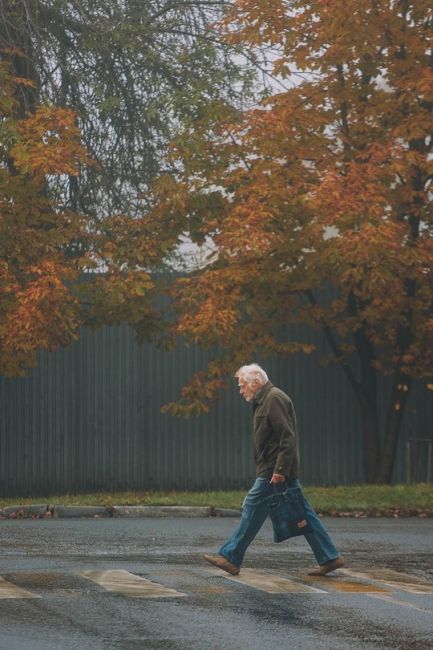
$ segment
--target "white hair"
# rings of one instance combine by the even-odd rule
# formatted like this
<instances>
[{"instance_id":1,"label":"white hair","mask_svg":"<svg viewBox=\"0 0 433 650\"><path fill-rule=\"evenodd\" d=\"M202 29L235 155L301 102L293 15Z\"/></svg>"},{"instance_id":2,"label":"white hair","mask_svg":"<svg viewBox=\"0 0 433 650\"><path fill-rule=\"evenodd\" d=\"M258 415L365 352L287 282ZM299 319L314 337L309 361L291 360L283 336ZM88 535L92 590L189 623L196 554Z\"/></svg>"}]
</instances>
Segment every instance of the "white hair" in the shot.
<instances>
[{"instance_id":1,"label":"white hair","mask_svg":"<svg viewBox=\"0 0 433 650\"><path fill-rule=\"evenodd\" d=\"M244 381L248 384L252 384L256 379L262 386L268 382L268 377L265 371L256 363L251 364L242 366L236 373L235 377Z\"/></svg>"}]
</instances>

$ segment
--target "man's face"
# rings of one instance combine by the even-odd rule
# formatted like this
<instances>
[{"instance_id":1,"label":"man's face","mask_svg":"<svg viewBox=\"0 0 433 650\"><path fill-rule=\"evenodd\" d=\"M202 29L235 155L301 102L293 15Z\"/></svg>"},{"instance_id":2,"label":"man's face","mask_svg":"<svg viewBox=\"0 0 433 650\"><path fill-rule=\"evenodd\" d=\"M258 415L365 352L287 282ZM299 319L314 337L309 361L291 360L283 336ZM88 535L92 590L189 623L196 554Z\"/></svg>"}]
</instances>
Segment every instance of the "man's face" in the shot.
<instances>
[{"instance_id":1,"label":"man's face","mask_svg":"<svg viewBox=\"0 0 433 650\"><path fill-rule=\"evenodd\" d=\"M244 397L247 402L250 402L260 387L259 381L255 379L252 383L248 383L243 379L239 377L238 383L240 394Z\"/></svg>"}]
</instances>

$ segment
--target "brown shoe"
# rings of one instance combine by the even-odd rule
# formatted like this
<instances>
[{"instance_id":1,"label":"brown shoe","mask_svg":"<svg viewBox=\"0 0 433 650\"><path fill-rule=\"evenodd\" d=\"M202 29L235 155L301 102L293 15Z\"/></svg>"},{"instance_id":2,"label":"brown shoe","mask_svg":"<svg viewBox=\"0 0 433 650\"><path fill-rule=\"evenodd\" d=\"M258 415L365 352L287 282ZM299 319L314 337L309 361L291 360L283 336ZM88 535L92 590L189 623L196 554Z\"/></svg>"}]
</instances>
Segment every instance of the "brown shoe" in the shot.
<instances>
[{"instance_id":1,"label":"brown shoe","mask_svg":"<svg viewBox=\"0 0 433 650\"><path fill-rule=\"evenodd\" d=\"M344 561L342 557L339 557L334 560L332 560L308 572L308 575L315 576L323 576L335 570L344 566Z\"/></svg>"},{"instance_id":2,"label":"brown shoe","mask_svg":"<svg viewBox=\"0 0 433 650\"><path fill-rule=\"evenodd\" d=\"M241 569L227 560L227 559L220 555L211 555L205 554L203 556L205 560L223 570L233 575L238 575Z\"/></svg>"}]
</instances>

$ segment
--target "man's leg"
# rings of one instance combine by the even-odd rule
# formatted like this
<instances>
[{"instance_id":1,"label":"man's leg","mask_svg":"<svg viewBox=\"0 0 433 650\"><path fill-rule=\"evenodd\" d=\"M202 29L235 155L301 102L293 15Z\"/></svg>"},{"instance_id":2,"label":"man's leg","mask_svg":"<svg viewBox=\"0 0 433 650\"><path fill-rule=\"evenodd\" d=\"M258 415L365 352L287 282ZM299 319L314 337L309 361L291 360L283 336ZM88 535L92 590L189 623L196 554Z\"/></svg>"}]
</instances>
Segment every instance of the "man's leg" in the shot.
<instances>
[{"instance_id":1,"label":"man's leg","mask_svg":"<svg viewBox=\"0 0 433 650\"><path fill-rule=\"evenodd\" d=\"M340 557L339 552L333 543L329 535L322 522L303 494L303 500L306 513L306 518L312 529L312 532L304 535L313 552L318 563L325 570L316 573L322 575L343 565L343 561ZM288 481L288 487L301 487L298 479Z\"/></svg>"},{"instance_id":2,"label":"man's leg","mask_svg":"<svg viewBox=\"0 0 433 650\"><path fill-rule=\"evenodd\" d=\"M268 514L267 507L263 504L263 499L272 493L273 487L267 478L257 478L255 482L245 498L242 507L242 516L238 526L230 537L218 551L218 555L227 560L232 565L238 568L241 566L246 550L257 534L262 526ZM230 571L230 567L226 567L222 563L219 567ZM216 556L205 556L208 561L214 563L211 558Z\"/></svg>"}]
</instances>

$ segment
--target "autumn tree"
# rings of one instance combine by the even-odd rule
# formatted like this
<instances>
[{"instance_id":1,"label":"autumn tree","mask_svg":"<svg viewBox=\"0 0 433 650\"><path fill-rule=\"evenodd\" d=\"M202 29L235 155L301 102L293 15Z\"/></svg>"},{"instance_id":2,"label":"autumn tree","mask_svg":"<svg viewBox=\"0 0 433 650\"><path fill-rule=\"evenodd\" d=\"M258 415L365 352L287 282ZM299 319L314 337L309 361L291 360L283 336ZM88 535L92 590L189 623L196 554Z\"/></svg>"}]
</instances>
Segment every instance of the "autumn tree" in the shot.
<instances>
[{"instance_id":1,"label":"autumn tree","mask_svg":"<svg viewBox=\"0 0 433 650\"><path fill-rule=\"evenodd\" d=\"M240 48L223 41L212 24L222 16L226 2L221 0L92 0L11 0L0 3L0 58L21 81L15 85L13 122L16 133L21 130L16 121L23 120L22 156L25 138L30 137L29 148L36 133L25 131L24 122L44 113L46 105L66 109L64 115L70 115L70 127L81 131L83 141L95 165L67 165L68 151L64 150L66 172L55 168L45 173L43 181L27 186L36 207L53 200L59 211L53 234L67 212L85 215L85 221L76 227L75 236L65 229L61 247L67 261L65 268L71 268L73 256L77 267L86 256L87 281L75 285L75 295L82 307L80 318L92 325L128 320L139 325L143 337L162 332L152 305L154 285L148 273L156 255L141 242L129 255L136 263L132 277L125 262L125 248L131 248L131 239L137 227L132 217L147 211L149 195L145 193L151 178L168 162L163 153L176 128L187 118L200 113L208 103L220 97L239 106L249 98L251 74L233 58ZM15 182L26 186L26 174L8 143L4 150L5 172L13 172ZM24 203L17 200L17 213L23 207L23 215L14 222L14 237L17 242L28 237ZM52 118L62 114L53 109ZM36 200L36 189L42 195Z\"/></svg>"},{"instance_id":2,"label":"autumn tree","mask_svg":"<svg viewBox=\"0 0 433 650\"><path fill-rule=\"evenodd\" d=\"M251 79L246 67L234 55L239 48L223 41L212 25L220 16L228 3L222 0L29 0L10 0L0 3L0 48L6 48L15 74L32 79L35 86L21 90L21 113L45 102L75 109L85 145L98 165L81 169L79 174L51 179L50 190L71 208L94 216L97 222L106 216L120 213L132 215L142 213L147 207L145 192L152 177L161 170L166 145L184 118L199 113L208 102L221 98L239 105L246 100Z\"/></svg>"},{"instance_id":3,"label":"autumn tree","mask_svg":"<svg viewBox=\"0 0 433 650\"><path fill-rule=\"evenodd\" d=\"M224 381L225 374L257 353L290 356L293 352L313 350L307 341L288 341L281 337L281 325L303 322L322 329L329 344L332 360L340 365L357 399L362 431L365 477L368 482L390 482L403 415L414 379L429 381L433 366L433 286L432 279L433 223L431 186L433 175L433 8L429 0L237 0L220 28L231 43L272 49L274 72L286 86L250 111L236 111L220 105L181 133L170 152L179 172L161 177L154 189L156 208L142 225L169 251L177 245L179 235L187 233L196 244L206 243L210 251L204 266L176 282L172 290L177 314L172 333L205 347L219 346L223 353L202 373L195 376L171 410L183 413L207 409ZM391 385L386 414L378 413L378 384L384 374Z\"/></svg>"},{"instance_id":4,"label":"autumn tree","mask_svg":"<svg viewBox=\"0 0 433 650\"><path fill-rule=\"evenodd\" d=\"M85 221L77 214L56 204L46 196L46 177L75 176L82 165L91 164L76 125L76 115L71 110L46 106L37 108L35 112L22 116L20 101L16 98L33 89L33 81L25 77L14 77L8 64L1 61L0 66L0 372L12 376L21 374L36 362L37 351L41 349L52 350L76 340L80 309L79 302L73 291L73 283L77 281L82 261L68 253L75 240L87 236ZM90 262L83 260L83 265Z\"/></svg>"}]
</instances>

